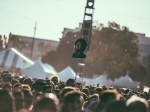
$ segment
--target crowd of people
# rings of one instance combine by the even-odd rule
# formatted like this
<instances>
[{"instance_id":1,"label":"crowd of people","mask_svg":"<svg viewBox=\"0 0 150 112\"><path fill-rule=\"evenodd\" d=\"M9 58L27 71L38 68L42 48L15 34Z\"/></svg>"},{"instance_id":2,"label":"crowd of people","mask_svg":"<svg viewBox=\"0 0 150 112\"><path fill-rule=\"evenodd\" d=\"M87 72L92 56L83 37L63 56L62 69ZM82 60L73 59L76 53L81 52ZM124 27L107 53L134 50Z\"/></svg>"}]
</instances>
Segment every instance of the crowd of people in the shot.
<instances>
[{"instance_id":1,"label":"crowd of people","mask_svg":"<svg viewBox=\"0 0 150 112\"><path fill-rule=\"evenodd\" d=\"M84 85L80 82L76 82L75 79L69 79L65 82L60 81L62 80L57 76L53 76L50 78L46 78L45 80L41 79L35 79L24 77L14 76L10 73L7 71L3 71L0 75L0 112L150 112L149 109L149 100L150 96L149 92L144 92L134 91L128 88L121 88L107 87L103 85L99 85L95 86L91 85Z\"/></svg>"}]
</instances>

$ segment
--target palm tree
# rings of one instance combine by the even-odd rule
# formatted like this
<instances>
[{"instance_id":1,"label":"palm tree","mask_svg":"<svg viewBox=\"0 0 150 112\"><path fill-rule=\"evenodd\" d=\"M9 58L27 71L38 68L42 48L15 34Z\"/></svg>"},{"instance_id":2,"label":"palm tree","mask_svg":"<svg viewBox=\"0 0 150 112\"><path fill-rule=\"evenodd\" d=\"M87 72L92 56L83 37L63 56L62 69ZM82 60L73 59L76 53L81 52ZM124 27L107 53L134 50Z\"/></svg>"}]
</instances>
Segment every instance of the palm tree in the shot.
<instances>
[{"instance_id":1,"label":"palm tree","mask_svg":"<svg viewBox=\"0 0 150 112\"><path fill-rule=\"evenodd\" d=\"M47 44L45 44L47 43L43 41L38 44L38 48L39 48L41 52L41 56L45 55L44 54L45 49Z\"/></svg>"},{"instance_id":2,"label":"palm tree","mask_svg":"<svg viewBox=\"0 0 150 112\"><path fill-rule=\"evenodd\" d=\"M24 40L20 39L18 41L17 47L21 53L22 51L23 48L27 48L28 47L28 43Z\"/></svg>"}]
</instances>

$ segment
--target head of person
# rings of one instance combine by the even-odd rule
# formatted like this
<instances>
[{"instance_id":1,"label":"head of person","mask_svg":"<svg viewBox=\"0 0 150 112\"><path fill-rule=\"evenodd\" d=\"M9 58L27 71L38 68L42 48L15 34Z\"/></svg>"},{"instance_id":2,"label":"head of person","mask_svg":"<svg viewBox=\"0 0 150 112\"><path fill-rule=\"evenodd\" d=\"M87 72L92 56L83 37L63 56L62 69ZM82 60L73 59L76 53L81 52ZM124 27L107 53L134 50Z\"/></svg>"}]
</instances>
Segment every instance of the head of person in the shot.
<instances>
[{"instance_id":1,"label":"head of person","mask_svg":"<svg viewBox=\"0 0 150 112\"><path fill-rule=\"evenodd\" d=\"M28 84L32 89L32 86L33 82L31 78L25 78L23 81L24 84Z\"/></svg>"},{"instance_id":2,"label":"head of person","mask_svg":"<svg viewBox=\"0 0 150 112\"><path fill-rule=\"evenodd\" d=\"M64 104L64 97L66 93L77 89L73 88L75 87L67 87L63 88L60 92L61 103Z\"/></svg>"},{"instance_id":3,"label":"head of person","mask_svg":"<svg viewBox=\"0 0 150 112\"><path fill-rule=\"evenodd\" d=\"M24 108L24 95L21 89L16 89L18 90L14 90L13 93L15 99L15 103L16 109L17 111Z\"/></svg>"},{"instance_id":4,"label":"head of person","mask_svg":"<svg viewBox=\"0 0 150 112\"><path fill-rule=\"evenodd\" d=\"M11 82L12 78L12 74L8 73L5 73L3 76L3 81L6 82Z\"/></svg>"},{"instance_id":5,"label":"head of person","mask_svg":"<svg viewBox=\"0 0 150 112\"><path fill-rule=\"evenodd\" d=\"M21 84L21 86L22 90L26 90L31 91L31 87L27 84Z\"/></svg>"},{"instance_id":6,"label":"head of person","mask_svg":"<svg viewBox=\"0 0 150 112\"><path fill-rule=\"evenodd\" d=\"M116 100L111 102L106 106L107 107L103 110L106 110L103 112L128 112L127 109L125 102L126 101L122 101L118 100L119 101Z\"/></svg>"},{"instance_id":7,"label":"head of person","mask_svg":"<svg viewBox=\"0 0 150 112\"><path fill-rule=\"evenodd\" d=\"M127 100L126 104L128 111L129 112L148 112L149 106L148 102L144 99L136 96L135 95L133 96L129 99Z\"/></svg>"},{"instance_id":8,"label":"head of person","mask_svg":"<svg viewBox=\"0 0 150 112\"><path fill-rule=\"evenodd\" d=\"M75 87L75 79L71 79L71 78L67 80L66 85L67 86Z\"/></svg>"},{"instance_id":9,"label":"head of person","mask_svg":"<svg viewBox=\"0 0 150 112\"><path fill-rule=\"evenodd\" d=\"M61 90L67 85L64 83L62 83L59 87L60 91Z\"/></svg>"},{"instance_id":10,"label":"head of person","mask_svg":"<svg viewBox=\"0 0 150 112\"><path fill-rule=\"evenodd\" d=\"M33 102L33 96L31 92L27 90L23 90L24 96L24 105L25 103L24 107L25 109L30 110L31 110L32 100Z\"/></svg>"},{"instance_id":11,"label":"head of person","mask_svg":"<svg viewBox=\"0 0 150 112\"><path fill-rule=\"evenodd\" d=\"M89 89L88 88L84 88L83 90L82 88L82 92L84 92L88 97L90 94Z\"/></svg>"},{"instance_id":12,"label":"head of person","mask_svg":"<svg viewBox=\"0 0 150 112\"><path fill-rule=\"evenodd\" d=\"M7 83L4 83L2 88L4 89L2 90L6 90L11 91L12 90L12 86L10 82L5 82Z\"/></svg>"},{"instance_id":13,"label":"head of person","mask_svg":"<svg viewBox=\"0 0 150 112\"><path fill-rule=\"evenodd\" d=\"M44 83L45 82L41 79L37 79L35 82L35 90L38 92L42 91Z\"/></svg>"},{"instance_id":14,"label":"head of person","mask_svg":"<svg viewBox=\"0 0 150 112\"><path fill-rule=\"evenodd\" d=\"M44 86L42 92L45 93L51 93L52 91L52 86L48 85L50 86Z\"/></svg>"},{"instance_id":15,"label":"head of person","mask_svg":"<svg viewBox=\"0 0 150 112\"><path fill-rule=\"evenodd\" d=\"M85 39L84 38L80 38L76 40L74 44L75 51L78 52L84 52L85 51L87 47L87 43Z\"/></svg>"},{"instance_id":16,"label":"head of person","mask_svg":"<svg viewBox=\"0 0 150 112\"><path fill-rule=\"evenodd\" d=\"M90 95L94 94L95 90L95 87L91 86L89 89L90 93Z\"/></svg>"},{"instance_id":17,"label":"head of person","mask_svg":"<svg viewBox=\"0 0 150 112\"><path fill-rule=\"evenodd\" d=\"M11 92L6 90L2 90L1 92L0 90L0 112L16 112L15 105L14 97L13 96Z\"/></svg>"},{"instance_id":18,"label":"head of person","mask_svg":"<svg viewBox=\"0 0 150 112\"><path fill-rule=\"evenodd\" d=\"M15 85L13 84L20 83L19 80L16 79L12 79L11 82L12 86L13 86Z\"/></svg>"},{"instance_id":19,"label":"head of person","mask_svg":"<svg viewBox=\"0 0 150 112\"><path fill-rule=\"evenodd\" d=\"M19 83L17 83L13 85L13 89L22 89L21 84Z\"/></svg>"},{"instance_id":20,"label":"head of person","mask_svg":"<svg viewBox=\"0 0 150 112\"><path fill-rule=\"evenodd\" d=\"M53 92L57 97L60 101L60 90L58 89L54 90Z\"/></svg>"},{"instance_id":21,"label":"head of person","mask_svg":"<svg viewBox=\"0 0 150 112\"><path fill-rule=\"evenodd\" d=\"M95 92L96 94L100 94L103 90L102 88L98 87L96 89L95 87Z\"/></svg>"},{"instance_id":22,"label":"head of person","mask_svg":"<svg viewBox=\"0 0 150 112\"><path fill-rule=\"evenodd\" d=\"M56 76L52 76L50 80L55 84L53 85L57 85L59 82L59 77L55 75Z\"/></svg>"},{"instance_id":23,"label":"head of person","mask_svg":"<svg viewBox=\"0 0 150 112\"><path fill-rule=\"evenodd\" d=\"M88 101L100 100L99 99L99 94L92 94L94 95L90 95L88 99Z\"/></svg>"},{"instance_id":24,"label":"head of person","mask_svg":"<svg viewBox=\"0 0 150 112\"><path fill-rule=\"evenodd\" d=\"M37 92L33 98L33 106L34 108L35 104L43 98L43 94L40 92L38 92L38 94Z\"/></svg>"},{"instance_id":25,"label":"head of person","mask_svg":"<svg viewBox=\"0 0 150 112\"><path fill-rule=\"evenodd\" d=\"M77 91L69 91L71 92L67 92L65 95L64 102L65 106L68 111L72 111L73 112L73 111L82 110L83 106L84 100L81 93Z\"/></svg>"},{"instance_id":26,"label":"head of person","mask_svg":"<svg viewBox=\"0 0 150 112\"><path fill-rule=\"evenodd\" d=\"M34 108L34 112L61 112L61 108L59 102L59 101L55 95L51 93L50 93L43 95L43 98L38 101L35 105Z\"/></svg>"}]
</instances>

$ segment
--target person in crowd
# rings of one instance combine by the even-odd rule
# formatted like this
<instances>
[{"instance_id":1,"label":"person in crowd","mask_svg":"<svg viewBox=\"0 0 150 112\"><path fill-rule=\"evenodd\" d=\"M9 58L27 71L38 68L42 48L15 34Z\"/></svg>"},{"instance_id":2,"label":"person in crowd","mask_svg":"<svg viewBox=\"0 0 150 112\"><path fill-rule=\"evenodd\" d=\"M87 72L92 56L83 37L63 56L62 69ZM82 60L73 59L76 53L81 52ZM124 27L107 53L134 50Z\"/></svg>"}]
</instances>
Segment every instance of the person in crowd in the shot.
<instances>
[{"instance_id":1,"label":"person in crowd","mask_svg":"<svg viewBox=\"0 0 150 112\"><path fill-rule=\"evenodd\" d=\"M96 109L96 112L100 112L103 111L108 103L114 100L118 100L119 98L119 93L118 93L114 90L104 90L99 96L100 102Z\"/></svg>"},{"instance_id":2,"label":"person in crowd","mask_svg":"<svg viewBox=\"0 0 150 112\"><path fill-rule=\"evenodd\" d=\"M21 86L22 90L26 90L31 91L31 89L29 85L27 84L21 84Z\"/></svg>"},{"instance_id":3,"label":"person in crowd","mask_svg":"<svg viewBox=\"0 0 150 112\"><path fill-rule=\"evenodd\" d=\"M38 101L35 105L34 108L34 112L61 112L61 107L59 101L55 95L51 93L47 95L45 95L47 96L43 95L43 98Z\"/></svg>"},{"instance_id":4,"label":"person in crowd","mask_svg":"<svg viewBox=\"0 0 150 112\"><path fill-rule=\"evenodd\" d=\"M83 106L84 100L80 92L76 91L69 91L71 92L67 92L65 95L64 100L64 104L66 108L67 112L79 112L83 111Z\"/></svg>"},{"instance_id":5,"label":"person in crowd","mask_svg":"<svg viewBox=\"0 0 150 112\"><path fill-rule=\"evenodd\" d=\"M16 79L12 79L11 82L12 86L14 86L14 84L19 83L21 83Z\"/></svg>"},{"instance_id":6,"label":"person in crowd","mask_svg":"<svg viewBox=\"0 0 150 112\"><path fill-rule=\"evenodd\" d=\"M14 97L13 96L11 92L6 90L1 90L0 93L0 112L16 112L15 105Z\"/></svg>"},{"instance_id":7,"label":"person in crowd","mask_svg":"<svg viewBox=\"0 0 150 112\"><path fill-rule=\"evenodd\" d=\"M143 98L138 97L135 95L133 96L129 99L127 100L126 104L128 111L129 112L148 112L149 106L148 102Z\"/></svg>"},{"instance_id":8,"label":"person in crowd","mask_svg":"<svg viewBox=\"0 0 150 112\"><path fill-rule=\"evenodd\" d=\"M75 80L70 78L70 79L67 80L66 85L67 86L75 87Z\"/></svg>"},{"instance_id":9,"label":"person in crowd","mask_svg":"<svg viewBox=\"0 0 150 112\"><path fill-rule=\"evenodd\" d=\"M93 86L92 85L89 89L90 95L94 94L95 92L95 87Z\"/></svg>"},{"instance_id":10,"label":"person in crowd","mask_svg":"<svg viewBox=\"0 0 150 112\"><path fill-rule=\"evenodd\" d=\"M35 92L34 90L33 95L35 95L39 92L42 92L43 87L44 83L44 80L40 79L37 79L34 84L34 86Z\"/></svg>"},{"instance_id":11,"label":"person in crowd","mask_svg":"<svg viewBox=\"0 0 150 112\"><path fill-rule=\"evenodd\" d=\"M125 101L123 101L117 100L119 101L116 100L111 102L106 106L106 109L105 107L104 112L128 112L127 109Z\"/></svg>"},{"instance_id":12,"label":"person in crowd","mask_svg":"<svg viewBox=\"0 0 150 112\"><path fill-rule=\"evenodd\" d=\"M94 92L97 94L102 94L100 93L104 90L100 87L96 87L98 88L95 88Z\"/></svg>"},{"instance_id":13,"label":"person in crowd","mask_svg":"<svg viewBox=\"0 0 150 112\"><path fill-rule=\"evenodd\" d=\"M50 86L44 86L42 92L45 93L52 93L52 88L53 90L52 86L48 85Z\"/></svg>"},{"instance_id":14,"label":"person in crowd","mask_svg":"<svg viewBox=\"0 0 150 112\"><path fill-rule=\"evenodd\" d=\"M33 106L34 108L35 104L43 98L43 96L42 92L39 92L34 95L33 96Z\"/></svg>"},{"instance_id":15,"label":"person in crowd","mask_svg":"<svg viewBox=\"0 0 150 112\"><path fill-rule=\"evenodd\" d=\"M23 80L23 84L26 84L30 86L31 90L33 90L32 83L33 85L33 82L31 78L26 78Z\"/></svg>"},{"instance_id":16,"label":"person in crowd","mask_svg":"<svg viewBox=\"0 0 150 112\"><path fill-rule=\"evenodd\" d=\"M2 75L3 82L0 84L0 87L2 87L4 83L9 82L11 82L12 78L12 74L8 73L5 73L5 71Z\"/></svg>"},{"instance_id":17,"label":"person in crowd","mask_svg":"<svg viewBox=\"0 0 150 112\"><path fill-rule=\"evenodd\" d=\"M4 91L5 90L12 91L12 86L10 82L5 82L7 83L4 83L2 87Z\"/></svg>"},{"instance_id":18,"label":"person in crowd","mask_svg":"<svg viewBox=\"0 0 150 112\"><path fill-rule=\"evenodd\" d=\"M18 89L13 91L13 95L15 99L15 103L16 111L22 111L20 110L24 109L24 95L21 89Z\"/></svg>"},{"instance_id":19,"label":"person in crowd","mask_svg":"<svg viewBox=\"0 0 150 112\"><path fill-rule=\"evenodd\" d=\"M26 110L31 111L32 109L32 105L33 101L32 103L33 99L33 96L31 92L27 90L23 90L24 96L24 105L25 103L24 107Z\"/></svg>"},{"instance_id":20,"label":"person in crowd","mask_svg":"<svg viewBox=\"0 0 150 112\"><path fill-rule=\"evenodd\" d=\"M88 88L84 88L83 90L82 88L82 92L84 92L88 97L90 94L89 89Z\"/></svg>"},{"instance_id":21,"label":"person in crowd","mask_svg":"<svg viewBox=\"0 0 150 112\"><path fill-rule=\"evenodd\" d=\"M61 90L60 95L61 99L61 103L64 103L64 95L68 92L73 90L77 90L73 87L65 87L65 88Z\"/></svg>"},{"instance_id":22,"label":"person in crowd","mask_svg":"<svg viewBox=\"0 0 150 112\"><path fill-rule=\"evenodd\" d=\"M17 83L13 85L13 89L22 89L22 87L20 83Z\"/></svg>"},{"instance_id":23,"label":"person in crowd","mask_svg":"<svg viewBox=\"0 0 150 112\"><path fill-rule=\"evenodd\" d=\"M59 89L55 89L53 92L57 97L60 101L60 90Z\"/></svg>"},{"instance_id":24,"label":"person in crowd","mask_svg":"<svg viewBox=\"0 0 150 112\"><path fill-rule=\"evenodd\" d=\"M57 87L59 86L59 77L55 75L56 76L52 76L50 79L50 82L51 80L54 84L56 88Z\"/></svg>"},{"instance_id":25,"label":"person in crowd","mask_svg":"<svg viewBox=\"0 0 150 112\"><path fill-rule=\"evenodd\" d=\"M60 84L59 89L62 90L66 85L67 84L64 83Z\"/></svg>"}]
</instances>

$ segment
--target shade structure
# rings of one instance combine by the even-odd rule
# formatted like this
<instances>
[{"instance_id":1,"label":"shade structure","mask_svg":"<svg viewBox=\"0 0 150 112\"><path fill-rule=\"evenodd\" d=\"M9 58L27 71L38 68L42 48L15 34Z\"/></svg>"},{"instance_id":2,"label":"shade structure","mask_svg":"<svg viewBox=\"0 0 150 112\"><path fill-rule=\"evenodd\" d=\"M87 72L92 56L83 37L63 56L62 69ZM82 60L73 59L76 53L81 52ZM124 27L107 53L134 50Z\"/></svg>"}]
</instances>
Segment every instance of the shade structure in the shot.
<instances>
[{"instance_id":1,"label":"shade structure","mask_svg":"<svg viewBox=\"0 0 150 112\"><path fill-rule=\"evenodd\" d=\"M34 62L29 59L22 54L20 52L13 48L11 48L0 52L0 68L7 69L12 69L21 68L25 68L31 66Z\"/></svg>"},{"instance_id":2,"label":"shade structure","mask_svg":"<svg viewBox=\"0 0 150 112\"><path fill-rule=\"evenodd\" d=\"M44 64L40 61L42 60L39 60L35 61L33 65L24 69L21 69L22 76L23 75L29 77L42 79L49 78L53 75L56 75L57 74L55 70L54 69L54 68L47 64ZM51 70L50 68L51 67Z\"/></svg>"},{"instance_id":3,"label":"shade structure","mask_svg":"<svg viewBox=\"0 0 150 112\"><path fill-rule=\"evenodd\" d=\"M78 80L79 78L79 76L76 77L76 74L71 67L68 67L66 68L62 71L57 74L60 79L60 80L65 82L70 78L75 79L75 76Z\"/></svg>"},{"instance_id":4,"label":"shade structure","mask_svg":"<svg viewBox=\"0 0 150 112\"><path fill-rule=\"evenodd\" d=\"M115 86L119 86L133 88L137 88L138 85L139 87L139 82L134 81L127 75L123 77L118 78L120 79L115 79L114 84Z\"/></svg>"}]
</instances>

